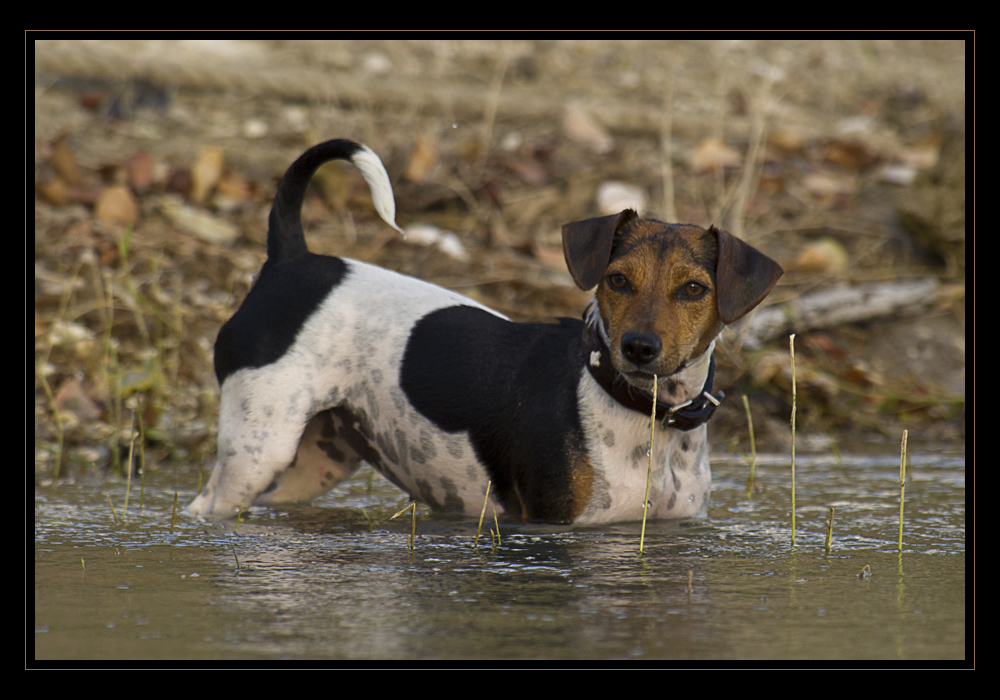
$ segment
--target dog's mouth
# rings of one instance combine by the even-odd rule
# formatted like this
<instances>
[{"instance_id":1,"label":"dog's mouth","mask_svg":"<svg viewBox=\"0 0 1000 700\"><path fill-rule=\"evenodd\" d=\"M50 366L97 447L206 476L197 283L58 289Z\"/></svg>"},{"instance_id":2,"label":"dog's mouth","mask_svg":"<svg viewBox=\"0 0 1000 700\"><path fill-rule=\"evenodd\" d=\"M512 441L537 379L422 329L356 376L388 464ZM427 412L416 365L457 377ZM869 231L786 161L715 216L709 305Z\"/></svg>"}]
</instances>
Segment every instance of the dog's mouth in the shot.
<instances>
[{"instance_id":1,"label":"dog's mouth","mask_svg":"<svg viewBox=\"0 0 1000 700\"><path fill-rule=\"evenodd\" d=\"M647 392L653 391L654 375L659 382L667 377L677 373L685 368L686 363L681 363L673 372L653 375L654 373L644 370L624 370L619 373L630 385Z\"/></svg>"},{"instance_id":2,"label":"dog's mouth","mask_svg":"<svg viewBox=\"0 0 1000 700\"><path fill-rule=\"evenodd\" d=\"M655 375L651 373L643 371L634 370L632 371L623 371L622 374L630 384L641 386L651 386L653 379Z\"/></svg>"}]
</instances>

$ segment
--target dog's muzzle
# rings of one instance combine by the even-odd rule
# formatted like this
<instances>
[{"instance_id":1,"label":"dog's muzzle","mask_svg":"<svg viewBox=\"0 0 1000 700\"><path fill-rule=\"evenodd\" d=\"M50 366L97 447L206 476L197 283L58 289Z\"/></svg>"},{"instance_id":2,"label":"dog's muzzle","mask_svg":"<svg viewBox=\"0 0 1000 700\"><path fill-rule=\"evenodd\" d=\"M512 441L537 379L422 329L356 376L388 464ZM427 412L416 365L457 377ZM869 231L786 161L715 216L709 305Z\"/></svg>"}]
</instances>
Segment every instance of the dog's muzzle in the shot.
<instances>
[{"instance_id":1,"label":"dog's muzzle","mask_svg":"<svg viewBox=\"0 0 1000 700\"><path fill-rule=\"evenodd\" d=\"M621 405L647 415L652 415L653 403L651 393L636 387L616 371L612 363L608 338L596 306L596 300L592 300L584 312L583 350L585 363L591 374L601 387ZM656 416L663 416L661 422L662 426L688 431L708 422L725 396L723 391L712 393L716 365L713 353L710 359L708 374L701 391L697 396L677 404L656 400Z\"/></svg>"}]
</instances>

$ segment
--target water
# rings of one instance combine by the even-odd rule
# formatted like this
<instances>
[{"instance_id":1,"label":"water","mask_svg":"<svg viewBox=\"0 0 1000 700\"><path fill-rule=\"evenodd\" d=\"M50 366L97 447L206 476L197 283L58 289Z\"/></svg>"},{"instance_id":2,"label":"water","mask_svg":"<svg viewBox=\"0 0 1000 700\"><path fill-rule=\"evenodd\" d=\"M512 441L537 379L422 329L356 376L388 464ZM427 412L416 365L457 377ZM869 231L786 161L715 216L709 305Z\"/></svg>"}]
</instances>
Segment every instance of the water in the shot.
<instances>
[{"instance_id":1,"label":"water","mask_svg":"<svg viewBox=\"0 0 1000 700\"><path fill-rule=\"evenodd\" d=\"M926 660L948 662L965 659L965 458L912 456L906 495L903 553L898 553L898 455L832 463L826 459L797 458L797 546L790 547L788 469L780 458L757 465L764 490L745 500L746 467L741 463L715 463L712 508L705 522L647 523L644 556L638 554L640 524L585 529L501 523L501 543L493 548L487 525L475 549L475 522L436 518L419 510L415 550L408 550L409 516L387 522L406 502L394 488L364 472L312 507L253 510L234 536L232 524L205 524L181 518L170 533L175 478L182 506L195 494L194 477L149 474L141 512L133 489L127 522L114 524L105 493L110 493L121 518L124 485L100 480L35 488L35 659L399 660L619 661L624 660ZM823 552L829 505L836 509L831 553ZM867 564L872 575L858 576Z\"/></svg>"}]
</instances>

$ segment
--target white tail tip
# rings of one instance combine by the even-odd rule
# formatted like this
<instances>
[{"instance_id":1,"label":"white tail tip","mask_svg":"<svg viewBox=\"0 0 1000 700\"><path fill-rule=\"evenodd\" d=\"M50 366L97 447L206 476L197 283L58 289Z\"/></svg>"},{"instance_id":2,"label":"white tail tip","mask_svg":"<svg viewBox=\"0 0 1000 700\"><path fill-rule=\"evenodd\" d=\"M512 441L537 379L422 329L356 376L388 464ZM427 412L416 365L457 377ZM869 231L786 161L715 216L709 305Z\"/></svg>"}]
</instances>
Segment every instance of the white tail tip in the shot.
<instances>
[{"instance_id":1,"label":"white tail tip","mask_svg":"<svg viewBox=\"0 0 1000 700\"><path fill-rule=\"evenodd\" d=\"M369 186L376 211L385 222L401 233L405 234L395 221L395 206L394 195L389 177L382 162L375 152L366 146L362 145L361 150L351 157L351 162L360 170Z\"/></svg>"}]
</instances>

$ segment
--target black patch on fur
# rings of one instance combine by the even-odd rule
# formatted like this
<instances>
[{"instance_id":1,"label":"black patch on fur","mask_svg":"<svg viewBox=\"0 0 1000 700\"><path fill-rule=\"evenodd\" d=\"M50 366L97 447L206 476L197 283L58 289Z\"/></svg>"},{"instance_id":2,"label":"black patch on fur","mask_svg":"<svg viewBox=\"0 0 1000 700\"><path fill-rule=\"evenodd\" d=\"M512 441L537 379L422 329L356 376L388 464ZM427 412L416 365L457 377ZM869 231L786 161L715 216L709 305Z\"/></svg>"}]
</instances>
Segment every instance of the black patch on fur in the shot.
<instances>
[{"instance_id":1,"label":"black patch on fur","mask_svg":"<svg viewBox=\"0 0 1000 700\"><path fill-rule=\"evenodd\" d=\"M215 372L220 385L233 373L241 369L264 367L281 358L289 349L308 318L335 287L344 280L347 270L346 264L342 259L308 253L286 262L265 265L258 280L237 312L220 330L215 346Z\"/></svg>"},{"instance_id":2,"label":"black patch on fur","mask_svg":"<svg viewBox=\"0 0 1000 700\"><path fill-rule=\"evenodd\" d=\"M511 322L471 306L455 306L433 311L416 324L406 346L399 383L414 408L446 432L467 432L480 461L486 465L497 496L508 513L520 514L522 499L530 519L568 523L574 505L570 482L574 467L570 456L586 454L576 395L582 369L582 321L561 318L559 324L524 324Z\"/></svg>"}]
</instances>

